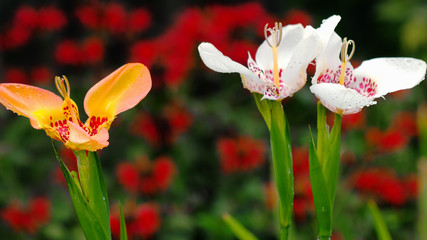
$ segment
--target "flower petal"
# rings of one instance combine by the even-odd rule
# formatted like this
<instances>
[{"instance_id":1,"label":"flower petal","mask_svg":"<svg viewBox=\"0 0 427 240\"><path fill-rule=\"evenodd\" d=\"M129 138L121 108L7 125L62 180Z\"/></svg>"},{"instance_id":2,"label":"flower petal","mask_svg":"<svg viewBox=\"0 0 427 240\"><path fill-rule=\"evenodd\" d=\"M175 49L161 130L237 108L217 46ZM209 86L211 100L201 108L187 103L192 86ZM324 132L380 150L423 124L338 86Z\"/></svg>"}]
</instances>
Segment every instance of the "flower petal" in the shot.
<instances>
[{"instance_id":1,"label":"flower petal","mask_svg":"<svg viewBox=\"0 0 427 240\"><path fill-rule=\"evenodd\" d=\"M224 55L213 45L211 43L203 42L198 46L198 50L201 58L205 65L211 69L217 72L226 73L239 73L250 76L252 78L256 78L256 75L254 74L247 68L241 64L234 61L228 57Z\"/></svg>"},{"instance_id":2,"label":"flower petal","mask_svg":"<svg viewBox=\"0 0 427 240\"><path fill-rule=\"evenodd\" d=\"M338 15L333 15L327 19L323 20L321 25L320 27L316 29L318 36L319 34L320 40L324 48L326 48L334 32L334 30L341 19L342 18Z\"/></svg>"},{"instance_id":3,"label":"flower petal","mask_svg":"<svg viewBox=\"0 0 427 240\"><path fill-rule=\"evenodd\" d=\"M108 140L109 136L107 128L103 128L95 135L91 136L81 127L77 124L72 122L68 122L69 130L70 132L68 141L65 142L65 147L76 150L81 150L96 151L105 147L109 145Z\"/></svg>"},{"instance_id":4,"label":"flower petal","mask_svg":"<svg viewBox=\"0 0 427 240\"><path fill-rule=\"evenodd\" d=\"M312 79L312 84L316 84L319 77L327 72L335 72L335 69L341 64L339 56L341 50L342 40L334 31L334 30L341 19L341 17L337 15L334 15L323 21L320 27L316 30L319 37L320 42L322 46L322 49L319 54L316 58L316 71L314 76Z\"/></svg>"},{"instance_id":5,"label":"flower petal","mask_svg":"<svg viewBox=\"0 0 427 240\"><path fill-rule=\"evenodd\" d=\"M285 85L283 91L287 93L286 97L293 94L304 86L306 82L306 70L308 66L318 53L320 49L321 45L319 41L319 38L315 30L312 27L308 26L304 30L304 34L302 38L298 44L293 50L291 58L287 67L283 74L284 84Z\"/></svg>"},{"instance_id":6,"label":"flower petal","mask_svg":"<svg viewBox=\"0 0 427 240\"><path fill-rule=\"evenodd\" d=\"M267 84L264 72L260 69L256 62L251 57L250 53L248 53L248 64L249 70L251 70L253 74L250 75L246 74L241 74L241 76L244 87L252 92L256 92L262 94L263 94Z\"/></svg>"},{"instance_id":7,"label":"flower petal","mask_svg":"<svg viewBox=\"0 0 427 240\"><path fill-rule=\"evenodd\" d=\"M295 48L302 39L304 34L303 30L305 30L301 24L295 24L293 25L288 25L282 28L282 38L278 47L277 46L278 66L280 68L285 69L290 61ZM255 60L262 70L272 70L274 65L273 60L273 55L272 48L268 44L266 40L258 47L255 57ZM272 37L271 34L268 38L269 42L272 43Z\"/></svg>"},{"instance_id":8,"label":"flower petal","mask_svg":"<svg viewBox=\"0 0 427 240\"><path fill-rule=\"evenodd\" d=\"M110 124L116 115L137 105L147 94L150 90L152 85L149 71L144 65L137 63L130 63L121 67L106 77L91 88L86 95L84 102L84 108L90 120L93 116L103 118L107 118Z\"/></svg>"},{"instance_id":9,"label":"flower petal","mask_svg":"<svg viewBox=\"0 0 427 240\"><path fill-rule=\"evenodd\" d=\"M50 122L49 116L55 115L56 117L62 110L63 99L51 92L40 88L22 84L13 84L5 83L0 85L0 103L4 105L8 109L18 114L29 118L33 127L37 129L42 128L42 125L49 125L51 121Z\"/></svg>"},{"instance_id":10,"label":"flower petal","mask_svg":"<svg viewBox=\"0 0 427 240\"><path fill-rule=\"evenodd\" d=\"M376 98L384 95L390 92L411 88L417 85L424 79L426 72L426 63L422 60L411 58L378 58L364 61L359 67L355 69L354 74L356 78L362 78L364 77L372 79L377 85L376 91L374 97Z\"/></svg>"},{"instance_id":11,"label":"flower petal","mask_svg":"<svg viewBox=\"0 0 427 240\"><path fill-rule=\"evenodd\" d=\"M335 73L336 69L340 68L341 62L339 57L341 49L342 41L342 39L334 32L333 32L328 43L325 47L319 54L316 58L316 70L315 74L312 79L312 84L316 83L318 78L328 70L329 70L329 72L333 71Z\"/></svg>"},{"instance_id":12,"label":"flower petal","mask_svg":"<svg viewBox=\"0 0 427 240\"><path fill-rule=\"evenodd\" d=\"M344 87L343 85L331 83L321 83L319 84L315 84L310 87L311 92L315 94L320 100L325 107L334 112L342 114L353 114L361 111L363 107L375 104L377 103L355 91L355 90Z\"/></svg>"}]
</instances>

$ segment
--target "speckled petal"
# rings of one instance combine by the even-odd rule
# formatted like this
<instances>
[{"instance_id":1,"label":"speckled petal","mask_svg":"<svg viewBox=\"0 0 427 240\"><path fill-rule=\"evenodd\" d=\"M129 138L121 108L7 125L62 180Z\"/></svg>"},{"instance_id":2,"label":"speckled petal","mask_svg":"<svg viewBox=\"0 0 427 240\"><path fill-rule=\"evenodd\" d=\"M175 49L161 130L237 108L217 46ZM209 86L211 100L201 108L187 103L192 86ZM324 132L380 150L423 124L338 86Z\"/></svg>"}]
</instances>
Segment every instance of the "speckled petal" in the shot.
<instances>
[{"instance_id":1,"label":"speckled petal","mask_svg":"<svg viewBox=\"0 0 427 240\"><path fill-rule=\"evenodd\" d=\"M354 74L356 78L363 78L363 77L372 79L377 85L376 91L374 95L375 98L382 96L390 92L411 88L419 84L424 79L426 72L426 63L422 60L411 58L376 58L371 60L363 61L359 67L355 69Z\"/></svg>"},{"instance_id":2,"label":"speckled petal","mask_svg":"<svg viewBox=\"0 0 427 240\"><path fill-rule=\"evenodd\" d=\"M317 96L325 107L334 112L342 114L353 114L361 111L363 107L375 104L377 103L370 98L369 98L362 95L355 90L344 87L343 85L331 83L322 83L316 84L310 87L311 92Z\"/></svg>"},{"instance_id":3,"label":"speckled petal","mask_svg":"<svg viewBox=\"0 0 427 240\"><path fill-rule=\"evenodd\" d=\"M69 122L68 124L70 132L69 137L69 141L65 142L65 146L71 149L77 150L81 150L96 151L105 147L109 145L108 140L109 137L108 130L105 128L100 129L99 133L95 135L91 136L81 127L79 125L72 122Z\"/></svg>"}]
</instances>

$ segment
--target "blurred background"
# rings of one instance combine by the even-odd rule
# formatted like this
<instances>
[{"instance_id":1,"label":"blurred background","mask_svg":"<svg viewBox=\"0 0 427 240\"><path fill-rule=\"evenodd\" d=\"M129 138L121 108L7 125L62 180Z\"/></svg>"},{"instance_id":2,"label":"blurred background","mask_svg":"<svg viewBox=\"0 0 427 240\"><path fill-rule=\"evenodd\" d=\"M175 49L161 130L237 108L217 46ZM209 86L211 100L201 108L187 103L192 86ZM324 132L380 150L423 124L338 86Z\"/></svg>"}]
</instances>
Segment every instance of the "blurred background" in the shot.
<instances>
[{"instance_id":1,"label":"blurred background","mask_svg":"<svg viewBox=\"0 0 427 240\"><path fill-rule=\"evenodd\" d=\"M110 130L110 146L99 152L107 185L111 207L111 223L113 235L118 239L119 228L118 201L123 202L130 239L235 239L220 217L227 212L231 214L261 239L277 239L276 193L270 178L271 174L268 131L249 91L243 89L239 75L215 73L204 66L197 53L198 44L205 41L212 43L226 55L245 65L248 50L253 57L264 38L264 24L280 20L284 25L300 23L318 28L322 20L334 14L343 16L336 30L340 36L355 40L357 47L352 63L356 67L361 61L377 57L404 56L427 60L427 4L422 0L342 1L213 1L74 1L21 1L1 0L0 5L0 81L30 84L56 92L53 80L55 75L66 75L70 81L72 97L79 107L82 121L86 121L83 106L84 96L93 84L127 62L141 62L150 68L154 87L146 98L136 107L118 116ZM416 121L427 116L424 109L426 82L413 89L390 94L362 112L343 117L342 162L334 216L334 239L376 239L372 218L367 208L367 201L373 198L377 202L393 237L397 239L418 239L417 224L423 224L421 188L424 150L423 131L426 121ZM84 239L50 142L44 131L32 129L28 120L0 107L0 235L5 239ZM308 88L315 67L310 67L308 84L291 98L285 99L283 103L290 124L293 149L295 184L294 219L293 239L315 239L316 227L308 170L308 125L316 126L316 101ZM77 169L73 154L57 142L61 155L70 169Z\"/></svg>"}]
</instances>

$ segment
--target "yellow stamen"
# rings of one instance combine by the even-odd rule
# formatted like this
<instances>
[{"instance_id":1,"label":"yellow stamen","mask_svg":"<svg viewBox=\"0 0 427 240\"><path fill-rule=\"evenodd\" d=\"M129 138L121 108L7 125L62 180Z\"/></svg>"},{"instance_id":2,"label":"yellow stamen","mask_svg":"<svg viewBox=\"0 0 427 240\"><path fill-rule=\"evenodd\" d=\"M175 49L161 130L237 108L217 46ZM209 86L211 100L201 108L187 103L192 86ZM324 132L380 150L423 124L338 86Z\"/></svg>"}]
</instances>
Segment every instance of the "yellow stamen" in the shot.
<instances>
[{"instance_id":1,"label":"yellow stamen","mask_svg":"<svg viewBox=\"0 0 427 240\"><path fill-rule=\"evenodd\" d=\"M344 83L346 72L345 74L346 66L347 62L350 61L350 60L354 54L355 50L355 42L352 40L347 41L347 38L344 38L341 50L341 63L342 61L341 68L341 72L340 77L339 84L344 85ZM352 50L349 56L348 53L348 49L349 45L352 45Z\"/></svg>"},{"instance_id":2,"label":"yellow stamen","mask_svg":"<svg viewBox=\"0 0 427 240\"><path fill-rule=\"evenodd\" d=\"M55 77L55 83L56 87L66 103L68 107L71 114L72 121L75 123L78 123L78 118L74 108L73 107L70 97L70 87L68 79L63 75L62 77L58 76Z\"/></svg>"},{"instance_id":3,"label":"yellow stamen","mask_svg":"<svg viewBox=\"0 0 427 240\"><path fill-rule=\"evenodd\" d=\"M64 99L69 98L70 98L70 87L68 79L63 75L62 77L58 76L55 76L55 84L57 89L61 95Z\"/></svg>"},{"instance_id":4,"label":"yellow stamen","mask_svg":"<svg viewBox=\"0 0 427 240\"><path fill-rule=\"evenodd\" d=\"M265 25L265 27L264 32L267 44L272 48L273 54L273 67L274 81L274 85L279 88L279 72L278 65L277 52L277 48L279 45L281 41L282 35L282 24L277 22L276 21L275 25L276 26L271 29L272 28L268 28L268 24ZM268 39L268 37L267 32L269 32L272 37L272 44Z\"/></svg>"}]
</instances>

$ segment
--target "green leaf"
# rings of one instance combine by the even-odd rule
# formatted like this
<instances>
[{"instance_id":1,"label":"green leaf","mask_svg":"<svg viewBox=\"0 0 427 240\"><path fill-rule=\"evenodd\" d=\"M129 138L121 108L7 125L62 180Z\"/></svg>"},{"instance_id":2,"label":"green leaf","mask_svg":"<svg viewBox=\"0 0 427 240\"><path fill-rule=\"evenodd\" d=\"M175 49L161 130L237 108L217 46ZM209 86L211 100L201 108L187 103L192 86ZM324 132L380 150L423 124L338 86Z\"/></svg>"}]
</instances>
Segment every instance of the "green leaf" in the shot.
<instances>
[{"instance_id":1,"label":"green leaf","mask_svg":"<svg viewBox=\"0 0 427 240\"><path fill-rule=\"evenodd\" d=\"M331 204L332 208L334 206L336 186L337 185L339 168L340 156L341 131L341 124L342 116L338 114L335 114L335 118L334 125L328 138L327 147L328 154L326 159L323 159L323 165L322 169L326 184L328 187Z\"/></svg>"},{"instance_id":2,"label":"green leaf","mask_svg":"<svg viewBox=\"0 0 427 240\"><path fill-rule=\"evenodd\" d=\"M255 101L259 111L263 117L266 124L269 130L271 129L270 124L271 126L271 113L270 108L268 102L270 100L262 100L260 99L264 96L261 94L257 93L253 93Z\"/></svg>"},{"instance_id":3,"label":"green leaf","mask_svg":"<svg viewBox=\"0 0 427 240\"><path fill-rule=\"evenodd\" d=\"M317 154L321 165L323 165L323 161L326 157L327 159L328 151L327 153L328 139L329 132L328 127L326 121L326 108L322 105L320 101L317 104Z\"/></svg>"},{"instance_id":4,"label":"green leaf","mask_svg":"<svg viewBox=\"0 0 427 240\"><path fill-rule=\"evenodd\" d=\"M270 139L273 163L275 178L280 200L280 213L281 231L288 232L288 229L291 224L292 220L294 189L293 169L292 162L292 152L290 138L289 127L286 120L281 102L267 100L271 110L271 124Z\"/></svg>"},{"instance_id":5,"label":"green leaf","mask_svg":"<svg viewBox=\"0 0 427 240\"><path fill-rule=\"evenodd\" d=\"M257 240L257 238L248 230L241 224L235 219L230 215L227 213L226 212L223 216L223 218L225 222L238 239L243 240Z\"/></svg>"},{"instance_id":6,"label":"green leaf","mask_svg":"<svg viewBox=\"0 0 427 240\"><path fill-rule=\"evenodd\" d=\"M320 163L317 154L312 135L310 128L310 139L309 162L309 172L314 202L317 221L319 229L319 237L325 237L329 238L332 233L332 210L331 203L328 190Z\"/></svg>"},{"instance_id":7,"label":"green leaf","mask_svg":"<svg viewBox=\"0 0 427 240\"><path fill-rule=\"evenodd\" d=\"M98 217L91 208L86 198L83 194L80 187L76 184L78 183L73 179L72 175L65 164L60 157L52 140L52 144L56 157L60 164L61 169L67 183L72 201L81 226L86 239L91 240L100 240L111 239L110 230L106 231L103 226Z\"/></svg>"},{"instance_id":8,"label":"green leaf","mask_svg":"<svg viewBox=\"0 0 427 240\"><path fill-rule=\"evenodd\" d=\"M127 234L126 225L124 216L121 202L120 205L120 240L126 240L128 239Z\"/></svg>"},{"instance_id":9,"label":"green leaf","mask_svg":"<svg viewBox=\"0 0 427 240\"><path fill-rule=\"evenodd\" d=\"M374 226L379 240L390 240L392 239L385 222L383 218L379 209L376 204L373 200L370 200L368 203L368 207L373 218L374 222Z\"/></svg>"},{"instance_id":10,"label":"green leaf","mask_svg":"<svg viewBox=\"0 0 427 240\"><path fill-rule=\"evenodd\" d=\"M110 215L109 206L109 202L105 184L104 179L103 173L101 165L100 160L96 152L88 152L89 166L89 191L88 196L89 200L89 204L94 213L98 216L99 220L100 221L105 232L111 235L110 220L109 213Z\"/></svg>"}]
</instances>

